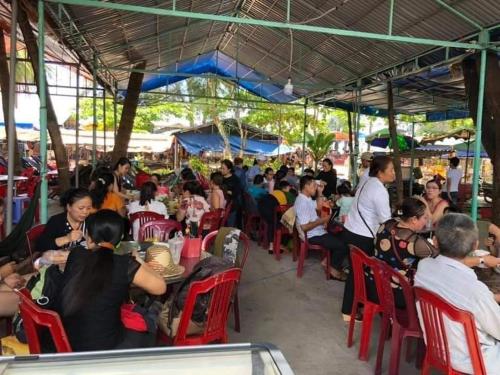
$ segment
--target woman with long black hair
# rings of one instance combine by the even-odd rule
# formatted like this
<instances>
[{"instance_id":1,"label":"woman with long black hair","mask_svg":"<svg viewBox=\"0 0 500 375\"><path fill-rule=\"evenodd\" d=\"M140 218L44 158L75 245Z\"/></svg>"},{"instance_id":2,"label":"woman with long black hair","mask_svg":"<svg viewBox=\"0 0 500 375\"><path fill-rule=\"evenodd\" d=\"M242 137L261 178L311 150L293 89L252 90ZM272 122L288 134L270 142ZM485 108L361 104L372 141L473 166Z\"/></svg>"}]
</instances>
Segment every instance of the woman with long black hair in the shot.
<instances>
[{"instance_id":1,"label":"woman with long black hair","mask_svg":"<svg viewBox=\"0 0 500 375\"><path fill-rule=\"evenodd\" d=\"M113 174L109 172L103 172L97 176L93 188L90 192L92 199L92 204L95 211L103 209L109 209L119 213L121 216L125 216L126 212L124 201L113 189L114 179Z\"/></svg>"},{"instance_id":2,"label":"woman with long black hair","mask_svg":"<svg viewBox=\"0 0 500 375\"><path fill-rule=\"evenodd\" d=\"M114 181L113 186L113 192L120 196L123 200L128 198L128 196L122 192L122 185L124 177L129 173L131 167L131 163L129 159L125 157L121 157L117 162L114 167L113 172Z\"/></svg>"},{"instance_id":3,"label":"woman with long black hair","mask_svg":"<svg viewBox=\"0 0 500 375\"><path fill-rule=\"evenodd\" d=\"M68 257L64 273L64 281L59 300L58 309L71 345L74 351L107 350L118 348L128 348L149 346L154 344L154 338L147 334L126 330L121 321L120 312L121 305L127 301L131 283L149 293L157 296L166 292L166 285L163 279L148 266L140 263L131 256L114 254L114 248L121 241L123 234L123 220L116 212L109 210L101 210L87 218L87 249L80 247L73 249Z\"/></svg>"},{"instance_id":4,"label":"woman with long black hair","mask_svg":"<svg viewBox=\"0 0 500 375\"><path fill-rule=\"evenodd\" d=\"M358 186L355 197L348 214L345 225L345 229L342 233L344 243L347 245L353 245L359 248L369 256L374 256L374 243L377 231L381 225L392 217L389 194L384 184L392 183L395 178L394 166L391 158L387 156L377 156L373 160L370 166L369 177L365 182ZM354 295L354 279L351 271L348 276L344 292L342 311L344 320L349 321L351 318L351 314Z\"/></svg>"}]
</instances>

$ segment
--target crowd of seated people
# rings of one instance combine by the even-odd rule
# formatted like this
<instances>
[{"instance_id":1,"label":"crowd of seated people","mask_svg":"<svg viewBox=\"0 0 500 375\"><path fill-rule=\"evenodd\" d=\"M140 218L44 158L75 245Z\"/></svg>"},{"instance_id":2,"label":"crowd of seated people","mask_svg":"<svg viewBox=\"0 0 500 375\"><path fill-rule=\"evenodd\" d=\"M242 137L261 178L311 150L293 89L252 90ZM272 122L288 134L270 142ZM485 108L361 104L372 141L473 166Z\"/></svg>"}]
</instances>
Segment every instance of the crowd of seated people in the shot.
<instances>
[{"instance_id":1,"label":"crowd of seated people","mask_svg":"<svg viewBox=\"0 0 500 375\"><path fill-rule=\"evenodd\" d=\"M274 248L273 238L278 224L277 207L294 208L297 230L311 245L320 245L330 252L331 265L321 264L330 270L332 280L345 282L342 308L343 320L362 319L362 315L351 317L355 286L348 246L353 245L404 275L410 283L433 291L451 303L474 314L487 369L497 369L500 356L499 308L500 296L492 294L477 278L471 268L481 265L497 267L500 261L495 255L500 247L500 229L492 224L488 230L494 235L487 242L492 254L479 257L469 254L478 247L477 229L468 216L449 212L450 202L442 197L442 188L437 178L426 182L424 197L407 197L397 208L391 206L386 186L395 180L394 164L390 157L364 154L360 181L354 190L348 181L339 182L331 159L323 159L320 173L305 169L300 178L294 174L296 168L284 165L275 171L270 167L265 168L265 160L260 156L249 170L245 170L242 159L222 160L220 171L212 173L205 189L193 170L186 168L180 172L180 184L169 191L179 192L180 206L176 212L168 212L165 203L156 200L161 177L156 176L142 185L138 199L132 200L121 188L121 182L131 163L120 159L113 172L102 170L94 174L90 190L81 188L71 189L62 194L60 202L64 211L50 218L34 248L42 255L35 262L37 268L50 264L64 265L64 276L57 307L74 350L95 350L152 346L154 342L154 336L126 330L120 322L120 306L126 298L131 284L153 295L165 294L165 282L143 261L132 256L119 256L112 252L127 233L127 215L143 211L151 211L184 223L196 236L203 214L231 206L227 225L241 227L247 196L254 201L267 230L270 254ZM14 263L0 267L0 316L12 316L17 309L17 296L10 290L24 285L26 279L17 274ZM455 331L450 346L453 364L461 371L471 371L466 353L460 348L463 337ZM343 228L338 234L329 231L330 215L321 215L325 207L339 211L337 221ZM392 284L397 309L406 308L401 287L396 283ZM368 285L369 298L376 300L374 285ZM137 239L138 223L132 226L133 237ZM435 233L429 241L428 231Z\"/></svg>"}]
</instances>

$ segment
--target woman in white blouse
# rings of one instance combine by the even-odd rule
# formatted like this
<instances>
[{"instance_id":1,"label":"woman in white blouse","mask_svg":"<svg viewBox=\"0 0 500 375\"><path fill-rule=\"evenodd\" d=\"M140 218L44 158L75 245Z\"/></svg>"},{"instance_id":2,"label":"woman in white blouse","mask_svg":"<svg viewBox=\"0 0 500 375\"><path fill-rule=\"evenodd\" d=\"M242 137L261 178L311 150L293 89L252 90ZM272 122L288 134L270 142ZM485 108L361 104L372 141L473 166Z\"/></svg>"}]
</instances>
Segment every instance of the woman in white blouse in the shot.
<instances>
[{"instance_id":1,"label":"woman in white blouse","mask_svg":"<svg viewBox=\"0 0 500 375\"><path fill-rule=\"evenodd\" d=\"M131 214L144 211L154 212L165 216L165 218L168 218L167 208L163 202L157 201L156 202L155 197L157 190L156 185L152 182L146 182L141 186L140 196L140 200L131 202L128 206L128 213ZM136 241L138 237L139 227L139 221L135 220L133 224L133 237Z\"/></svg>"},{"instance_id":2,"label":"woman in white blouse","mask_svg":"<svg viewBox=\"0 0 500 375\"><path fill-rule=\"evenodd\" d=\"M348 214L345 225L346 230L342 233L344 242L348 245L353 245L359 248L370 256L374 256L374 239L381 224L382 224L391 218L391 210L388 192L384 184L392 183L395 179L395 174L393 162L391 158L387 156L376 156L372 161L370 166L369 177L362 185L358 186L355 197ZM349 321L352 308L354 289L354 284L352 271L347 280L345 288L342 309L344 320Z\"/></svg>"}]
</instances>

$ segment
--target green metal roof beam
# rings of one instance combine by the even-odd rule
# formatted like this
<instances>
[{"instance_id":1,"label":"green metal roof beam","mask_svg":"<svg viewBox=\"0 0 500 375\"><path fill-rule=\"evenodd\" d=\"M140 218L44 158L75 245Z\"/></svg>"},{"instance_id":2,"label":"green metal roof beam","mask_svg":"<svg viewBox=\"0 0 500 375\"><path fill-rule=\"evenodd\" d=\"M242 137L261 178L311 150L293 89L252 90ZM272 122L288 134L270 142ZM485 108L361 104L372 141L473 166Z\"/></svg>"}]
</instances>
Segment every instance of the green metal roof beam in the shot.
<instances>
[{"instance_id":1,"label":"green metal roof beam","mask_svg":"<svg viewBox=\"0 0 500 375\"><path fill-rule=\"evenodd\" d=\"M432 39L390 35L324 27L264 20L218 15L188 11L178 11L170 9L162 9L110 2L105 2L93 0L46 0L50 2L115 10L165 16L197 19L253 25L271 28L286 29L327 34L348 37L377 40L391 42L415 44L448 47L462 49L468 49L481 50L486 47L476 44Z\"/></svg>"},{"instance_id":2,"label":"green metal roof beam","mask_svg":"<svg viewBox=\"0 0 500 375\"><path fill-rule=\"evenodd\" d=\"M456 16L462 19L471 25L480 30L483 30L483 26L479 24L479 23L467 16L462 13L443 1L444 0L435 0L435 2Z\"/></svg>"}]
</instances>

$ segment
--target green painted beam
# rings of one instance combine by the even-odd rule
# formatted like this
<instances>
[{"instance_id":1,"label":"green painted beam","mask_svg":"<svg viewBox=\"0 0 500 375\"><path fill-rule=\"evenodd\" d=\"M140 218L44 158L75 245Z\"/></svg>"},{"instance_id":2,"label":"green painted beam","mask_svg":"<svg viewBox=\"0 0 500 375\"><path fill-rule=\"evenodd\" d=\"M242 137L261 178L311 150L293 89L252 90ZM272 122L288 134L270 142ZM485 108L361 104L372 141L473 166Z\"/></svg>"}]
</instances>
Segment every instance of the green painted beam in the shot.
<instances>
[{"instance_id":1,"label":"green painted beam","mask_svg":"<svg viewBox=\"0 0 500 375\"><path fill-rule=\"evenodd\" d=\"M392 36L393 26L394 6L395 1L396 0L390 0L389 20L388 30L388 34Z\"/></svg>"},{"instance_id":2,"label":"green painted beam","mask_svg":"<svg viewBox=\"0 0 500 375\"><path fill-rule=\"evenodd\" d=\"M244 24L253 25L271 28L288 29L349 37L400 43L448 47L463 49L481 50L486 47L477 44L448 41L433 39L391 35L332 28L291 23L287 23L260 19L244 18L187 11L180 11L169 9L153 8L119 3L98 1L94 0L46 0L50 2L81 6L91 7L129 12L134 12L155 15L196 19L217 21L222 22L232 22L238 24Z\"/></svg>"},{"instance_id":3,"label":"green painted beam","mask_svg":"<svg viewBox=\"0 0 500 375\"><path fill-rule=\"evenodd\" d=\"M465 21L476 28L480 30L483 30L483 26L481 25L476 21L465 15L461 12L457 10L442 0L435 0L435 2L439 4L439 5L458 17Z\"/></svg>"},{"instance_id":4,"label":"green painted beam","mask_svg":"<svg viewBox=\"0 0 500 375\"><path fill-rule=\"evenodd\" d=\"M482 133L483 111L486 74L487 50L484 48L481 52L480 68L477 111L475 136L476 140L475 144L473 166L472 194L471 209L471 216L474 221L477 221L478 211L479 182L480 172L480 157L482 142L481 143ZM480 36L479 42L484 45L489 42L489 34L487 31L483 31Z\"/></svg>"},{"instance_id":5,"label":"green painted beam","mask_svg":"<svg viewBox=\"0 0 500 375\"><path fill-rule=\"evenodd\" d=\"M46 87L45 60L45 8L43 0L38 0L38 51L39 81L39 96L40 116L39 120L40 126L40 144L41 170L40 213L40 218L41 224L47 223L48 217L48 190L47 167L47 100L46 96L47 92Z\"/></svg>"}]
</instances>

